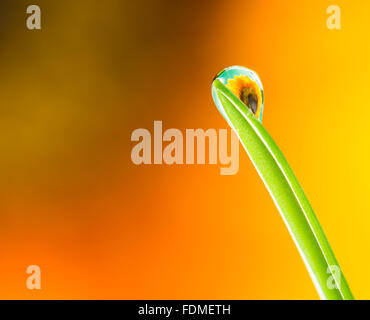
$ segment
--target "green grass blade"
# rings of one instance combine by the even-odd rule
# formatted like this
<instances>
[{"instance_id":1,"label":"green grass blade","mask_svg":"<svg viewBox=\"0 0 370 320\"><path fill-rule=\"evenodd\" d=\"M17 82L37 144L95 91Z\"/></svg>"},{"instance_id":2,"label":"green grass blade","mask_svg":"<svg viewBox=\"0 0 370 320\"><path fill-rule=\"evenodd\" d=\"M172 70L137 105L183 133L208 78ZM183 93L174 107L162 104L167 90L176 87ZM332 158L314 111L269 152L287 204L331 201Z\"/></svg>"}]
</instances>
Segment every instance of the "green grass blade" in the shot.
<instances>
[{"instance_id":1,"label":"green grass blade","mask_svg":"<svg viewBox=\"0 0 370 320\"><path fill-rule=\"evenodd\" d=\"M303 259L318 292L322 299L353 299L352 294L322 229L304 193L288 163L276 144L265 129L261 122L257 120L253 114L239 99L230 92L222 82L217 79L213 83L212 88L215 101L222 114L236 133L272 197L297 247Z\"/></svg>"}]
</instances>

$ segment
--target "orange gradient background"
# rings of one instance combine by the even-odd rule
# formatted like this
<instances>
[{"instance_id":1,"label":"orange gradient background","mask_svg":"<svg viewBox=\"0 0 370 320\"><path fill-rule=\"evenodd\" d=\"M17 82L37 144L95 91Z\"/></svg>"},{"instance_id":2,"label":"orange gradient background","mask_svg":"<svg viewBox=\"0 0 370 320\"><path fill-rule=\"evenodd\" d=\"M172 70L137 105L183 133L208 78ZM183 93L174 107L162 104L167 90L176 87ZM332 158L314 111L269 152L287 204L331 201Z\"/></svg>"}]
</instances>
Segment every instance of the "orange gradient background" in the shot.
<instances>
[{"instance_id":1,"label":"orange gradient background","mask_svg":"<svg viewBox=\"0 0 370 320\"><path fill-rule=\"evenodd\" d=\"M147 1L32 1L42 9L42 31L26 30L26 9L29 1L8 1L0 3L0 94L1 98L0 219L0 299L318 299L317 294L302 261L284 224L268 193L244 151L240 148L240 170L235 176L221 176L217 165L137 166L131 162L131 132L137 128L146 128L153 132L153 120L163 120L163 128L228 128L226 123L213 103L210 88L213 76L224 67L238 65L249 67L259 74L265 89L264 125L281 148L302 185L321 223L356 298L370 298L370 234L369 103L370 46L368 41L370 4L360 1L174 1L167 0ZM333 3L341 7L342 30L328 30L326 8ZM28 290L26 268L33 263L41 267L41 290Z\"/></svg>"}]
</instances>

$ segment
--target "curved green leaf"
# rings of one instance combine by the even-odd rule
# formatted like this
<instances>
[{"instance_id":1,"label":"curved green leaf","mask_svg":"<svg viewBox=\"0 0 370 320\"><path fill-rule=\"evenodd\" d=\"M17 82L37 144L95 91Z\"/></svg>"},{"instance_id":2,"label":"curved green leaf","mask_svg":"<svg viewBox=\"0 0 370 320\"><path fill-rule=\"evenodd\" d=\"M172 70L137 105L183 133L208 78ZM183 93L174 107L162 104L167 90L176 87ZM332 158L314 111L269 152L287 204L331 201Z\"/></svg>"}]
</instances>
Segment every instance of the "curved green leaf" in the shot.
<instances>
[{"instance_id":1,"label":"curved green leaf","mask_svg":"<svg viewBox=\"0 0 370 320\"><path fill-rule=\"evenodd\" d=\"M235 131L272 197L302 257L319 294L322 299L353 299L352 294L322 229L304 193L288 163L276 144L265 129L260 121L258 121L250 110L234 95L227 88L220 80L215 79L212 86L213 94L216 104L229 124Z\"/></svg>"}]
</instances>

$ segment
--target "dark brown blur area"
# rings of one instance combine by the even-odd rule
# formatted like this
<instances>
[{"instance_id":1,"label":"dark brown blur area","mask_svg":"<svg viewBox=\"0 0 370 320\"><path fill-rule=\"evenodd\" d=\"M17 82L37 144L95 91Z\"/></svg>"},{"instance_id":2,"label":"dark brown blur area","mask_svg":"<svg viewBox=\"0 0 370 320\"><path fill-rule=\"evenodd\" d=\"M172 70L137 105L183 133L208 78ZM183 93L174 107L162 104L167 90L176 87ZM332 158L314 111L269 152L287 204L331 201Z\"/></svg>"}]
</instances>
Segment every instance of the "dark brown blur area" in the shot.
<instances>
[{"instance_id":1,"label":"dark brown blur area","mask_svg":"<svg viewBox=\"0 0 370 320\"><path fill-rule=\"evenodd\" d=\"M206 58L201 45L207 27L205 18L217 8L217 1L190 2L186 1L157 1L131 2L110 0L108 5L101 1L37 1L42 10L42 31L28 31L25 26L27 1L2 1L0 5L0 94L1 98L0 113L1 135L0 140L1 157L0 161L1 189L5 192L46 192L52 196L61 192L84 193L101 179L109 179L118 172L125 177L128 166L121 163L129 159L131 131L140 126L151 126L154 119L168 120L182 117L181 108L191 108L189 92L195 88L194 70L201 67Z\"/></svg>"}]
</instances>

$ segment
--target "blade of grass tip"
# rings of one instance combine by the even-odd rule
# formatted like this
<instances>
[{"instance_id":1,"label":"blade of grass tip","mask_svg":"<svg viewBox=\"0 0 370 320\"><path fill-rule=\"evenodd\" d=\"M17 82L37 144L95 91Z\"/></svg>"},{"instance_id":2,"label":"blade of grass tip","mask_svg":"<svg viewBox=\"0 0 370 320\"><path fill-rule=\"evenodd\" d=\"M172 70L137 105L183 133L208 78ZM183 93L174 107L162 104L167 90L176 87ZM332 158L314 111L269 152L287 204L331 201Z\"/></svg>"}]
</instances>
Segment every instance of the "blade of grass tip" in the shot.
<instances>
[{"instance_id":1,"label":"blade of grass tip","mask_svg":"<svg viewBox=\"0 0 370 320\"><path fill-rule=\"evenodd\" d=\"M267 188L285 223L302 257L321 299L340 300L354 299L352 294L325 235L304 193L288 163L276 144L260 122L249 108L230 91L223 82L216 78L212 85L213 96L217 106L224 117L236 133Z\"/></svg>"}]
</instances>

